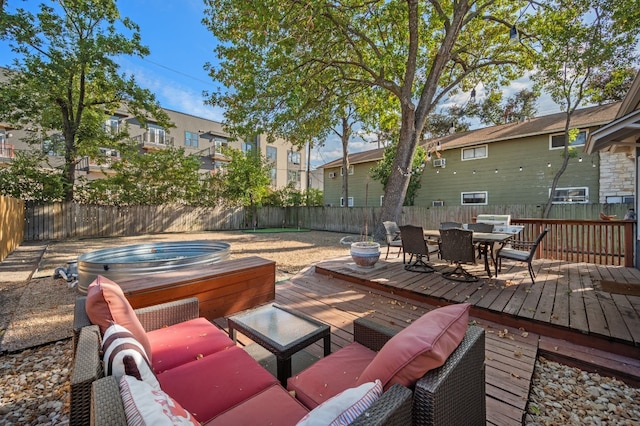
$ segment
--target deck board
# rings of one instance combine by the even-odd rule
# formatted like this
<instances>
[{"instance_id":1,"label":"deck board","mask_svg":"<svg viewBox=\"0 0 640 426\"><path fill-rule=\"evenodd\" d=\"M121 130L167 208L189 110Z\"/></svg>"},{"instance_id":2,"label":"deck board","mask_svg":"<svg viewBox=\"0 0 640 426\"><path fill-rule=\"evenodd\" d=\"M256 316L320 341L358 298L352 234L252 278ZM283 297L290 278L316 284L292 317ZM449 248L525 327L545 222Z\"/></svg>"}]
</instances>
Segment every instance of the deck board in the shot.
<instances>
[{"instance_id":1,"label":"deck board","mask_svg":"<svg viewBox=\"0 0 640 426\"><path fill-rule=\"evenodd\" d=\"M611 335L624 343L624 354L629 346L634 354L640 354L640 297L612 294L604 297L596 291L597 283L605 277L635 279L635 274L616 270L609 272L592 264L540 260L536 268L538 275L535 285L531 283L525 266L504 263L500 278L482 278L476 283L460 283L444 279L440 273L416 273L403 270L402 258L393 259L381 268L367 273L361 273L347 266L348 258L338 258L308 268L289 280L276 284L276 303L298 310L328 323L331 327L333 352L353 341L353 320L364 316L399 331L425 313L442 305L464 301L474 304L472 321L485 329L485 351L487 406L487 425L521 425L524 417L537 356L543 341L545 354L558 357L577 356L580 362L602 362L604 371L614 375L616 366L623 366L632 380L640 376L640 355L630 361L619 353L610 354L611 362L607 362L607 353L597 348L566 347L566 341L540 335L537 331L545 321L563 338L572 336L570 330L592 342L607 336L607 348L612 348ZM318 342L306 349L312 355L320 358L323 354L322 344ZM470 266L472 273L483 274L484 267ZM439 271L450 266L443 264L435 266ZM613 326L612 334L608 331L609 323Z\"/></svg>"},{"instance_id":2,"label":"deck board","mask_svg":"<svg viewBox=\"0 0 640 426\"><path fill-rule=\"evenodd\" d=\"M531 283L525 264L503 260L499 276L488 279L481 264L465 266L467 270L481 277L477 283L461 283L445 279L439 271L450 267L445 261L431 260L437 272L430 274L409 273L408 277L419 275L419 279L408 278L401 259L390 260L382 271L363 275L344 267L345 260L321 262L316 265L316 271L321 274L327 274L363 285L371 285L379 289L383 288L413 299L433 302L441 301L449 303L469 302L486 314L487 319L503 318L507 323L517 326L524 324L533 331L554 325L558 337L571 340L579 344L588 344L601 349L616 351L623 355L640 357L640 297L602 293L598 283L604 279L611 279L640 282L640 271L619 266L608 266L543 259L534 260L534 269L537 273L535 284ZM406 285L402 279L411 279L410 285Z\"/></svg>"},{"instance_id":3,"label":"deck board","mask_svg":"<svg viewBox=\"0 0 640 426\"><path fill-rule=\"evenodd\" d=\"M372 320L397 330L402 329L425 313L438 307L432 305L356 284L332 277L313 273L313 267L287 281L280 283L276 286L276 303L310 315L331 325L332 339L332 352L353 341L353 320L358 317L366 316ZM537 338L533 335L528 341L518 335L522 332L516 329L477 319L473 319L477 325L484 327L486 331L485 349L487 362L487 424L512 425L521 424L523 417L536 358ZM309 347L307 351L317 357L322 357L322 345L318 343ZM505 328L509 332L504 335Z\"/></svg>"}]
</instances>

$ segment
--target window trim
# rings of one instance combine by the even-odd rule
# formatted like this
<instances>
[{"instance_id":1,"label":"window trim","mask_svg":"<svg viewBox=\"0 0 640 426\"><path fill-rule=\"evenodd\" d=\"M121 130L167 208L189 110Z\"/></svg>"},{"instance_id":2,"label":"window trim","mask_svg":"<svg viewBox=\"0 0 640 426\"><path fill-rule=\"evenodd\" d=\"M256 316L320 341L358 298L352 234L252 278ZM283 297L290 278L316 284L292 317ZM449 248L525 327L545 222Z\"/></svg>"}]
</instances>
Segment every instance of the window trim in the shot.
<instances>
[{"instance_id":1,"label":"window trim","mask_svg":"<svg viewBox=\"0 0 640 426\"><path fill-rule=\"evenodd\" d=\"M583 187L559 187L555 188L555 191L564 190L566 191L576 189L584 189L584 200L580 201L555 201L555 199L552 199L552 204L585 204L589 203L589 189L588 185ZM548 193L551 199L551 189L550 187Z\"/></svg>"},{"instance_id":2,"label":"window trim","mask_svg":"<svg viewBox=\"0 0 640 426\"><path fill-rule=\"evenodd\" d=\"M348 166L349 171L348 175L354 175L355 169L353 164L352 164ZM344 176L344 169L341 165L340 170L340 176Z\"/></svg>"},{"instance_id":3,"label":"window trim","mask_svg":"<svg viewBox=\"0 0 640 426\"><path fill-rule=\"evenodd\" d=\"M550 134L549 137L549 150L555 150L562 149L564 148L564 144L560 146L556 147L553 146L553 137L556 136L563 136L565 132L561 132L559 133ZM573 143L568 146L570 147L581 147L585 146L587 140L589 135L588 130L586 129L580 130L579 128L579 133L584 133L585 135L584 139L584 143L580 144L575 144Z\"/></svg>"},{"instance_id":4,"label":"window trim","mask_svg":"<svg viewBox=\"0 0 640 426\"><path fill-rule=\"evenodd\" d=\"M480 159L484 159L488 158L488 144L483 144L485 145L481 145L473 146L474 147L461 148L461 161L470 161ZM485 155L483 156L475 156L471 158L465 158L464 156L464 152L468 150L474 150L474 151L479 148L485 148Z\"/></svg>"},{"instance_id":5,"label":"window trim","mask_svg":"<svg viewBox=\"0 0 640 426\"><path fill-rule=\"evenodd\" d=\"M302 159L301 153L298 151L288 150L287 153L287 162L290 164L297 165L301 165Z\"/></svg>"},{"instance_id":6,"label":"window trim","mask_svg":"<svg viewBox=\"0 0 640 426\"><path fill-rule=\"evenodd\" d=\"M348 196L348 206L346 207L353 207L354 205L354 198L350 196L349 198ZM340 197L340 207L344 207L344 197Z\"/></svg>"},{"instance_id":7,"label":"window trim","mask_svg":"<svg viewBox=\"0 0 640 426\"><path fill-rule=\"evenodd\" d=\"M198 133L185 130L184 132L185 140L185 144L184 142L185 147L194 148L199 148L199 139L200 137ZM193 143L195 140L195 146Z\"/></svg>"},{"instance_id":8,"label":"window trim","mask_svg":"<svg viewBox=\"0 0 640 426\"><path fill-rule=\"evenodd\" d=\"M488 205L488 191L464 191L462 192L461 193L461 200L460 198L461 205ZM471 194L484 194L485 201L482 203L465 203L464 200L464 196Z\"/></svg>"}]
</instances>

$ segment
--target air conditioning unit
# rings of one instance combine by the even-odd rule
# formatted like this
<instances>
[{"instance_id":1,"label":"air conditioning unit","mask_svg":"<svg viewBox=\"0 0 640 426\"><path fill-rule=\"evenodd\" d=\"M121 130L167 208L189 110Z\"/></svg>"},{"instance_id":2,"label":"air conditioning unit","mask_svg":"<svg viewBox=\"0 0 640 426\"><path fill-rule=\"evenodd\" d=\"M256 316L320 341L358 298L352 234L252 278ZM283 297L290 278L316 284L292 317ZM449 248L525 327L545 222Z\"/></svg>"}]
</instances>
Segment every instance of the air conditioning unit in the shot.
<instances>
[{"instance_id":1,"label":"air conditioning unit","mask_svg":"<svg viewBox=\"0 0 640 426\"><path fill-rule=\"evenodd\" d=\"M446 160L443 158L439 159L434 159L433 162L433 167L446 167Z\"/></svg>"},{"instance_id":2,"label":"air conditioning unit","mask_svg":"<svg viewBox=\"0 0 640 426\"><path fill-rule=\"evenodd\" d=\"M333 178L332 179L336 177L336 172L330 172L329 174L329 178Z\"/></svg>"},{"instance_id":3,"label":"air conditioning unit","mask_svg":"<svg viewBox=\"0 0 640 426\"><path fill-rule=\"evenodd\" d=\"M432 206L435 207L440 207L444 206L444 201L442 200L434 200L436 201L432 201Z\"/></svg>"}]
</instances>

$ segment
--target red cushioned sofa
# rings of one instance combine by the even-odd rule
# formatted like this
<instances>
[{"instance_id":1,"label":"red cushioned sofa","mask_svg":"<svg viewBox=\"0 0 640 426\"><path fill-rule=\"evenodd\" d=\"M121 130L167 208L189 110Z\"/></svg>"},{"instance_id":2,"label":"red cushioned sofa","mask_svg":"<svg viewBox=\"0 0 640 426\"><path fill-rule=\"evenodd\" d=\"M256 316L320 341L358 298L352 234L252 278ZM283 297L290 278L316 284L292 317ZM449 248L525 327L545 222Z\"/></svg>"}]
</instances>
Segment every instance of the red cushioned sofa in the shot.
<instances>
[{"instance_id":1,"label":"red cushioned sofa","mask_svg":"<svg viewBox=\"0 0 640 426\"><path fill-rule=\"evenodd\" d=\"M208 321L198 317L198 299L189 299L136 310L134 315L140 322L147 337L151 355L150 365L162 389L198 421L205 424L295 424L311 410L342 391L360 384L359 376L389 374L382 396L351 424L485 424L484 385L484 335L481 328L472 326L467 329L460 344L443 360L444 365L428 372L409 389L398 376L396 367L391 367L394 371L382 371L390 364L383 358L376 369L366 370L374 364L375 353L382 349L394 333L364 319L354 321L354 343L325 358L289 380L290 393L270 374L222 331ZM113 376L105 377L101 357L102 331L87 315L86 296L77 299L74 323L75 356L71 382L71 424L127 424L118 382ZM343 370L348 364L352 370L349 377ZM318 389L332 382L324 391Z\"/></svg>"}]
</instances>

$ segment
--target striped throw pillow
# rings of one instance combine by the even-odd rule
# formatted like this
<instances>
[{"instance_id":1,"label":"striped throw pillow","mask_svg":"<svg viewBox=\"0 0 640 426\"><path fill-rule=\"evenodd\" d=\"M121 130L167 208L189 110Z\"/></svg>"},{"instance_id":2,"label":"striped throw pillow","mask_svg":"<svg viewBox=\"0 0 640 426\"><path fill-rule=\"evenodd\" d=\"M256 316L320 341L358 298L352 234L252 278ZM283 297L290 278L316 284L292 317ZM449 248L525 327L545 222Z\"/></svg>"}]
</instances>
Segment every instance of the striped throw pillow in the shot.
<instances>
[{"instance_id":1,"label":"striped throw pillow","mask_svg":"<svg viewBox=\"0 0 640 426\"><path fill-rule=\"evenodd\" d=\"M348 389L326 401L312 410L301 420L297 424L297 426L327 425L332 426L341 426L348 425L354 421L357 417L365 411L381 396L383 391L381 380L376 380L372 382L365 383L357 387Z\"/></svg>"},{"instance_id":2,"label":"striped throw pillow","mask_svg":"<svg viewBox=\"0 0 640 426\"><path fill-rule=\"evenodd\" d=\"M112 375L119 379L124 375L132 376L147 383L155 389L160 389L160 385L152 370L144 348L136 339L133 334L123 326L117 324L113 324L107 328L103 338L103 344L102 344L105 375Z\"/></svg>"},{"instance_id":3,"label":"striped throw pillow","mask_svg":"<svg viewBox=\"0 0 640 426\"><path fill-rule=\"evenodd\" d=\"M127 426L144 426L148 425L159 426L195 426L200 424L197 420L176 401L163 391L154 389L146 383L125 375L119 381L120 392L127 421Z\"/></svg>"}]
</instances>

